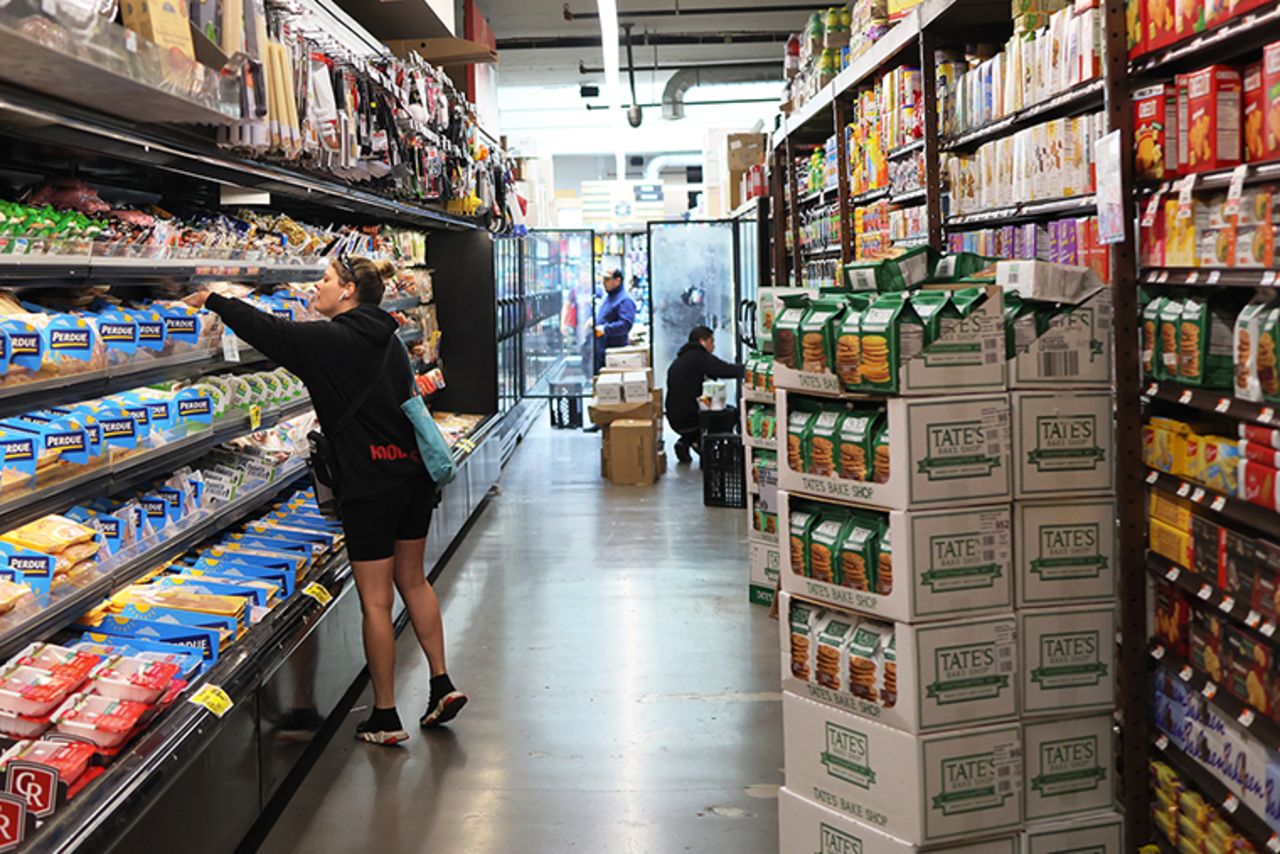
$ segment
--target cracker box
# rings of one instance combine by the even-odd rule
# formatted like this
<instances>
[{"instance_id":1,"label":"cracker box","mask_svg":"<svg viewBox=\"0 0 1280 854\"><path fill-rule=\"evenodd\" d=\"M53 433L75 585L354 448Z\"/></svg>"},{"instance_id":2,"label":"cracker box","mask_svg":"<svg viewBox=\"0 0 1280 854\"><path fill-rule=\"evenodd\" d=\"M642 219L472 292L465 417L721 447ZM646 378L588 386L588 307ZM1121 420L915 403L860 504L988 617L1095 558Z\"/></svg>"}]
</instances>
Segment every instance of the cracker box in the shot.
<instances>
[{"instance_id":1,"label":"cracker box","mask_svg":"<svg viewBox=\"0 0 1280 854\"><path fill-rule=\"evenodd\" d=\"M777 545L758 542L749 542L749 601L753 604L772 606L774 598L774 591L779 579L782 552Z\"/></svg>"},{"instance_id":2,"label":"cracker box","mask_svg":"<svg viewBox=\"0 0 1280 854\"><path fill-rule=\"evenodd\" d=\"M1114 600L1118 578L1117 507L1114 497L1036 502L1019 502L1014 505L1015 587L1018 607L1055 606L1093 600Z\"/></svg>"},{"instance_id":3,"label":"cracker box","mask_svg":"<svg viewBox=\"0 0 1280 854\"><path fill-rule=\"evenodd\" d=\"M597 377L595 386L596 394L596 401L601 404L620 404L624 402L623 373L603 373Z\"/></svg>"},{"instance_id":4,"label":"cracker box","mask_svg":"<svg viewBox=\"0 0 1280 854\"><path fill-rule=\"evenodd\" d=\"M1028 303L1031 309L1014 320L1015 351L1009 362L1009 385L1016 389L1055 388L1110 388L1112 360L1112 305L1110 289L1100 286L1093 294L1076 303Z\"/></svg>"},{"instance_id":5,"label":"cracker box","mask_svg":"<svg viewBox=\"0 0 1280 854\"><path fill-rule=\"evenodd\" d=\"M1174 86L1167 84L1159 84L1139 89L1133 93L1135 116L1135 177L1157 180L1164 180L1176 176L1178 169L1178 155L1177 92Z\"/></svg>"},{"instance_id":6,"label":"cracker box","mask_svg":"<svg viewBox=\"0 0 1280 854\"><path fill-rule=\"evenodd\" d=\"M1149 52L1169 46L1177 40L1178 25L1176 3L1181 0L1144 0L1146 7L1146 28L1145 50Z\"/></svg>"},{"instance_id":7,"label":"cracker box","mask_svg":"<svg viewBox=\"0 0 1280 854\"><path fill-rule=\"evenodd\" d=\"M986 840L972 840L951 844L921 846L905 842L796 794L784 787L778 793L780 854L906 854L1020 854L1018 837L1006 835Z\"/></svg>"},{"instance_id":8,"label":"cracker box","mask_svg":"<svg viewBox=\"0 0 1280 854\"><path fill-rule=\"evenodd\" d=\"M812 700L835 706L846 712L905 732L920 733L1016 719L1018 714L1016 621L1012 613L982 618L951 620L914 626L902 623L883 623L836 609L825 611L838 625L854 624L874 631L878 647L870 655L871 691L851 690L852 660L858 650L850 648L841 690L832 690L835 683L797 677L791 665L798 651L793 648L790 615L792 604L813 607L783 591L779 611L782 636L780 663L784 690Z\"/></svg>"},{"instance_id":9,"label":"cracker box","mask_svg":"<svg viewBox=\"0 0 1280 854\"><path fill-rule=\"evenodd\" d=\"M1212 65L1188 75L1188 118L1187 135L1188 153L1187 170L1191 173L1232 167L1241 162L1241 77L1237 69L1224 65Z\"/></svg>"},{"instance_id":10,"label":"cracker box","mask_svg":"<svg viewBox=\"0 0 1280 854\"><path fill-rule=\"evenodd\" d=\"M649 400L651 396L651 392L649 376L645 371L628 371L622 375L622 393L623 401L627 403L643 403Z\"/></svg>"},{"instance_id":11,"label":"cracker box","mask_svg":"<svg viewBox=\"0 0 1280 854\"><path fill-rule=\"evenodd\" d=\"M1056 818L1110 808L1114 797L1114 756L1113 719L1110 712L1083 717L1028 723L1023 728L1024 808L1028 820Z\"/></svg>"},{"instance_id":12,"label":"cracker box","mask_svg":"<svg viewBox=\"0 0 1280 854\"><path fill-rule=\"evenodd\" d=\"M954 505L958 499L973 503L1000 503L1010 496L1009 449L1009 408L1007 395L987 394L931 398L889 398L884 405L885 418L873 454L876 480L871 482L806 474L792 465L799 455L779 455L779 485L782 490L858 505L900 510ZM779 393L779 424L789 423L791 409L797 406L812 406L816 399L781 389ZM845 406L841 401L827 401L826 406Z\"/></svg>"},{"instance_id":13,"label":"cracker box","mask_svg":"<svg viewBox=\"0 0 1280 854\"><path fill-rule=\"evenodd\" d=\"M1027 610L1019 614L1019 629L1022 715L1027 718L1108 710L1113 707L1115 699L1115 620L1114 603L1047 610Z\"/></svg>"},{"instance_id":14,"label":"cracker box","mask_svg":"<svg viewBox=\"0 0 1280 854\"><path fill-rule=\"evenodd\" d=\"M1113 399L1109 391L1024 392L1012 392L1014 495L1018 499L1091 494L1110 494L1115 490Z\"/></svg>"},{"instance_id":15,"label":"cracker box","mask_svg":"<svg viewBox=\"0 0 1280 854\"><path fill-rule=\"evenodd\" d=\"M1263 52L1262 85L1265 99L1264 112L1263 159L1269 160L1280 157L1280 42L1275 42L1266 46Z\"/></svg>"},{"instance_id":16,"label":"cracker box","mask_svg":"<svg viewBox=\"0 0 1280 854\"><path fill-rule=\"evenodd\" d=\"M784 691L783 700L785 763L788 787L797 794L908 843L959 842L1021 827L1021 791L1020 728L1017 724L974 728L951 733L917 736L895 730Z\"/></svg>"},{"instance_id":17,"label":"cracker box","mask_svg":"<svg viewBox=\"0 0 1280 854\"><path fill-rule=\"evenodd\" d=\"M1002 612L1012 608L1013 545L1008 504L929 511L891 511L881 515L883 530L878 550L876 590L860 589L847 577L839 585L794 572L786 554L782 555L782 588L788 592L837 607L882 618L906 622ZM780 521L784 526L795 496L779 491Z\"/></svg>"},{"instance_id":18,"label":"cracker box","mask_svg":"<svg viewBox=\"0 0 1280 854\"><path fill-rule=\"evenodd\" d=\"M1123 818L1116 813L1109 811L1058 821L1037 822L1029 824L1023 834L1021 854L1068 854L1072 852L1087 852L1091 854L1123 854L1127 851L1123 843Z\"/></svg>"},{"instance_id":19,"label":"cracker box","mask_svg":"<svg viewBox=\"0 0 1280 854\"><path fill-rule=\"evenodd\" d=\"M1263 84L1263 66L1260 61L1246 66L1243 71L1242 83L1243 103L1243 149L1244 159L1249 162L1256 162L1263 159L1265 155L1264 124L1266 112L1266 96Z\"/></svg>"}]
</instances>

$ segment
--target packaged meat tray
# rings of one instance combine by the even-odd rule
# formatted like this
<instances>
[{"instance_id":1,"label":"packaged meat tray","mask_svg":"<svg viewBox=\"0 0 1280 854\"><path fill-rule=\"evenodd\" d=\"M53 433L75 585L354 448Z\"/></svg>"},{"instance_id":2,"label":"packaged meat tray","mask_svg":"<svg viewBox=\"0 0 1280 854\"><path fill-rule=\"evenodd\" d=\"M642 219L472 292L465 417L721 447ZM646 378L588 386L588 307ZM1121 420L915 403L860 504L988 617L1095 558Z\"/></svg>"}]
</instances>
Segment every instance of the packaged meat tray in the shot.
<instances>
[{"instance_id":1,"label":"packaged meat tray","mask_svg":"<svg viewBox=\"0 0 1280 854\"><path fill-rule=\"evenodd\" d=\"M36 717L46 715L76 689L83 680L83 676L77 677L69 673L59 675L40 668L13 662L0 671L0 710L23 716Z\"/></svg>"},{"instance_id":2,"label":"packaged meat tray","mask_svg":"<svg viewBox=\"0 0 1280 854\"><path fill-rule=\"evenodd\" d=\"M42 741L23 740L16 743L0 756L0 771L10 762L17 760L39 764L56 770L60 781L68 785L72 784L82 776L88 768L97 752L95 745L82 742Z\"/></svg>"},{"instance_id":3,"label":"packaged meat tray","mask_svg":"<svg viewBox=\"0 0 1280 854\"><path fill-rule=\"evenodd\" d=\"M155 703L179 678L181 667L176 663L158 661L132 657L113 657L100 663L90 676L90 690L101 696L147 704Z\"/></svg>"},{"instance_id":4,"label":"packaged meat tray","mask_svg":"<svg viewBox=\"0 0 1280 854\"><path fill-rule=\"evenodd\" d=\"M122 743L137 726L150 707L142 703L112 698L94 694L81 693L68 698L50 717L50 721L59 732L84 738L103 748L113 748Z\"/></svg>"}]
</instances>

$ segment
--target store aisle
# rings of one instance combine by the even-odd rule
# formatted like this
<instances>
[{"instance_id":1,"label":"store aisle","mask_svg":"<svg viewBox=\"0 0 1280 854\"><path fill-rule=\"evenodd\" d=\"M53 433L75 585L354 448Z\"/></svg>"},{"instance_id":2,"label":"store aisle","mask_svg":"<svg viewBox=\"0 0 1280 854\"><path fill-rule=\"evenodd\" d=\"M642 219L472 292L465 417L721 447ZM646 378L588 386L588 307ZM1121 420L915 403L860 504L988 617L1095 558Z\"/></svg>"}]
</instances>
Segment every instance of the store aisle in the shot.
<instances>
[{"instance_id":1,"label":"store aisle","mask_svg":"<svg viewBox=\"0 0 1280 854\"><path fill-rule=\"evenodd\" d=\"M699 469L675 466L654 488L615 488L598 477L599 437L549 429L543 421L518 449L503 477L504 494L492 500L448 565L438 587L444 605L451 673L472 700L451 730L424 734L414 726L407 748L387 749L358 744L351 735L372 697L367 690L302 785L261 849L265 852L374 850L452 854L586 852L650 854L685 851L776 852L776 787L782 780L777 628L763 608L747 604L744 512L703 507ZM419 717L426 698L427 668L408 630L399 641L400 711L407 724Z\"/></svg>"}]
</instances>

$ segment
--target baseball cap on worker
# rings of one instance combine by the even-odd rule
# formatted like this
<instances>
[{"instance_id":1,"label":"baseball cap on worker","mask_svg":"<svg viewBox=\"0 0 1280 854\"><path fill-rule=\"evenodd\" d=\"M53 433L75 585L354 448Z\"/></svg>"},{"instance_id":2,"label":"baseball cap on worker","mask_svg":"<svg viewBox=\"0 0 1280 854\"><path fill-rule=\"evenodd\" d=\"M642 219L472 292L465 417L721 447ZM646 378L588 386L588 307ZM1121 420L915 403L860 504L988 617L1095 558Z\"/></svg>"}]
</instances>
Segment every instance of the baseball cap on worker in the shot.
<instances>
[{"instance_id":1,"label":"baseball cap on worker","mask_svg":"<svg viewBox=\"0 0 1280 854\"><path fill-rule=\"evenodd\" d=\"M620 269L616 269L611 272L605 274L605 279L623 279L623 274Z\"/></svg>"}]
</instances>

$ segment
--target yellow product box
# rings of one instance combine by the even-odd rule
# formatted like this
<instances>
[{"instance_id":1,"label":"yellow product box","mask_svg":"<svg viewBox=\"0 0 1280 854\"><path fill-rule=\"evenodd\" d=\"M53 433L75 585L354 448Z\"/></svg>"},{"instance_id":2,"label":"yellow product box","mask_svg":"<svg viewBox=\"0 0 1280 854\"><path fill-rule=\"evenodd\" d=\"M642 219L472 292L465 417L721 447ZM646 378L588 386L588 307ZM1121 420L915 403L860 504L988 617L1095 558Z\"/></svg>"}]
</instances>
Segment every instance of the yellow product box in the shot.
<instances>
[{"instance_id":1,"label":"yellow product box","mask_svg":"<svg viewBox=\"0 0 1280 854\"><path fill-rule=\"evenodd\" d=\"M1194 199L1191 203L1191 213L1189 217L1179 218L1179 200L1174 197L1165 201L1164 213L1165 217L1165 265L1172 267L1199 267L1197 247L1199 234L1208 228L1210 211L1208 206Z\"/></svg>"},{"instance_id":2,"label":"yellow product box","mask_svg":"<svg viewBox=\"0 0 1280 854\"><path fill-rule=\"evenodd\" d=\"M1238 441L1220 436L1207 436L1200 439L1202 461L1200 479L1206 486L1230 495L1236 494L1238 487L1238 473L1240 452Z\"/></svg>"},{"instance_id":3,"label":"yellow product box","mask_svg":"<svg viewBox=\"0 0 1280 854\"><path fill-rule=\"evenodd\" d=\"M1186 477L1195 481L1204 482L1205 460L1204 447L1206 438L1194 433L1186 435L1185 446L1185 462L1181 474Z\"/></svg>"},{"instance_id":4,"label":"yellow product box","mask_svg":"<svg viewBox=\"0 0 1280 854\"><path fill-rule=\"evenodd\" d=\"M1143 460L1145 465L1178 476L1184 476L1187 469L1187 432L1178 432L1164 428L1154 423L1143 426Z\"/></svg>"},{"instance_id":5,"label":"yellow product box","mask_svg":"<svg viewBox=\"0 0 1280 854\"><path fill-rule=\"evenodd\" d=\"M1152 490L1149 494L1149 514L1152 519L1179 529L1190 530L1192 515L1189 502L1184 499L1179 499L1157 490Z\"/></svg>"},{"instance_id":6,"label":"yellow product box","mask_svg":"<svg viewBox=\"0 0 1280 854\"><path fill-rule=\"evenodd\" d=\"M1181 566L1192 566L1192 551L1190 529L1179 529L1152 518L1149 522L1149 547L1154 552Z\"/></svg>"}]
</instances>

